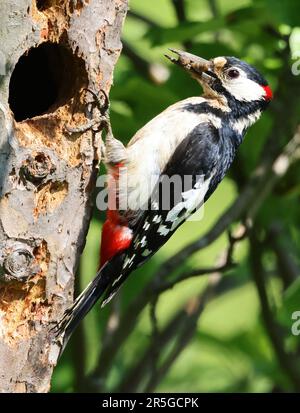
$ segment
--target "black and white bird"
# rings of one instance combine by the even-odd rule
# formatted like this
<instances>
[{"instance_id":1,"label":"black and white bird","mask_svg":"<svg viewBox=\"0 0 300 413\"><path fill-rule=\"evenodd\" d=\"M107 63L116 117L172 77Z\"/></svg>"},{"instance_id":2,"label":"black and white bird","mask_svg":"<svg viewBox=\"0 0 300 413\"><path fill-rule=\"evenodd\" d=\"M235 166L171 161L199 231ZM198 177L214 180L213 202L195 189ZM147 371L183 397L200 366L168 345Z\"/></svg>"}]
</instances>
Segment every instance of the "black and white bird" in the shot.
<instances>
[{"instance_id":1,"label":"black and white bird","mask_svg":"<svg viewBox=\"0 0 300 413\"><path fill-rule=\"evenodd\" d=\"M258 120L272 98L272 92L266 81L254 67L234 57L219 57L207 60L183 51L172 50L178 57L167 57L190 73L203 87L203 96L191 97L173 104L149 122L138 131L126 147L109 133L106 139L106 153L105 160L109 176L108 189L112 202L109 207L102 232L101 251L101 266L96 276L68 310L55 328L56 335L64 346L77 325L100 298L103 306L112 298L129 275L160 249L172 235L211 195L224 177L231 164L248 128ZM166 208L164 195L166 184L175 176L182 182L189 176L189 188L176 185L168 185L174 189L169 194Z\"/></svg>"}]
</instances>

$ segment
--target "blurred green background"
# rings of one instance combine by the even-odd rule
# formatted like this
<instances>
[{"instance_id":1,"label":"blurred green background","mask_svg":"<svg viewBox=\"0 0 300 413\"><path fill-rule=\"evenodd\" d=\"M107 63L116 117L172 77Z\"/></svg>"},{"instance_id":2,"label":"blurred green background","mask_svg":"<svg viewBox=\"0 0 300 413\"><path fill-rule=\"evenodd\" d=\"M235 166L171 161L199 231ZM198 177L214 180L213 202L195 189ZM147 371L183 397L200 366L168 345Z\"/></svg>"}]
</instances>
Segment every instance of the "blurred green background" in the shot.
<instances>
[{"instance_id":1,"label":"blurred green background","mask_svg":"<svg viewBox=\"0 0 300 413\"><path fill-rule=\"evenodd\" d=\"M153 321L153 304L143 308L138 319L111 359L107 357L104 378L101 371L104 361L99 358L111 332L120 328L120 317L165 260L183 247L205 234L231 203L238 197L258 162L275 120L277 111L271 108L248 133L232 170L205 206L203 221L185 223L150 262L133 275L113 301L103 311L96 305L74 336L55 370L52 383L52 392L144 390L167 392L270 392L299 390L300 374L300 336L293 336L291 332L293 311L300 311L299 255L300 251L300 206L299 163L294 164L265 200L255 219L257 243L272 320L280 338L278 344L268 329L261 307L250 245L248 238L238 244L234 254L235 267L224 273L226 287L217 292L207 305L198 320L195 331L153 386L147 387L148 375L153 363L145 364L142 359L158 331L163 331L175 314L194 296L204 290L210 276L197 277L184 281L160 296L156 306L157 326ZM131 0L123 32L124 49L115 69L113 87L111 91L111 120L115 136L125 142L143 125L170 104L190 96L201 94L200 86L177 67L171 65L164 57L168 47L184 49L207 58L223 55L231 55L247 61L262 71L275 92L274 109L283 96L287 100L293 96L293 108L285 108L286 124L286 143L291 137L291 128L299 119L300 105L296 90L288 84L279 86L279 80L285 82L284 73L290 73L300 55L300 5L298 0L150 0ZM87 284L97 269L101 227L104 216L95 209L77 279L77 293ZM226 232L209 246L193 255L182 264L182 270L214 266L227 245ZM166 346L159 343L153 349L157 372L172 348L173 337ZM140 375L137 384L128 383L138 370ZM126 323L121 319L122 329L126 329ZM290 268L289 278L284 275Z\"/></svg>"}]
</instances>

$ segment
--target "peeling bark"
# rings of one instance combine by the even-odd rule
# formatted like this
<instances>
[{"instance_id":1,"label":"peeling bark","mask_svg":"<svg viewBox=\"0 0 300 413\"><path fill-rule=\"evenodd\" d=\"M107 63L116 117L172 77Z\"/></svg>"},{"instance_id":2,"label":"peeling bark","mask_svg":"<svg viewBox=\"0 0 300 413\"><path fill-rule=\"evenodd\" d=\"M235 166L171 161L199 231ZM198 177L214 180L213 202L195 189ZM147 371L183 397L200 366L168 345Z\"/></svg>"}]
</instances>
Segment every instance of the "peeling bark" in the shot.
<instances>
[{"instance_id":1,"label":"peeling bark","mask_svg":"<svg viewBox=\"0 0 300 413\"><path fill-rule=\"evenodd\" d=\"M74 279L79 257L84 245L91 214L91 194L94 188L99 161L100 132L90 132L68 134L65 129L66 123L75 126L84 123L93 115L92 105L86 103L91 97L81 92L87 87L96 91L103 88L108 94L112 81L112 72L121 49L120 34L127 7L127 0L1 0L0 27L0 247L0 392L45 392L49 391L52 372L57 360L57 352L49 337L49 325L58 319L72 300ZM30 94L30 78L35 76L39 84L34 86L32 96L27 96L26 87Z\"/></svg>"}]
</instances>

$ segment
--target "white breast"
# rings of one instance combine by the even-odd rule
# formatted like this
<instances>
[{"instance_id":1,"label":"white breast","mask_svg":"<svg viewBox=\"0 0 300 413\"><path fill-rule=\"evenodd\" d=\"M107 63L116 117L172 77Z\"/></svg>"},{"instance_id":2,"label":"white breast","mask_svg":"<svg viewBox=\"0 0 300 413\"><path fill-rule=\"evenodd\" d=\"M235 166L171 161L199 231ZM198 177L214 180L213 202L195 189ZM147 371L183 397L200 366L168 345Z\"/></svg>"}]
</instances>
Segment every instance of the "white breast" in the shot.
<instances>
[{"instance_id":1,"label":"white breast","mask_svg":"<svg viewBox=\"0 0 300 413\"><path fill-rule=\"evenodd\" d=\"M206 114L201 114L181 109L184 104L200 104L206 100L201 97L193 97L177 103L171 106L148 123L141 129L137 133L128 144L127 151L127 170L124 170L124 176L121 175L120 182L122 197L122 207L133 209L140 209L142 205L146 204L159 177L174 150L180 143L196 126L202 122L207 122L208 118ZM220 127L221 120L212 114L210 120L216 127Z\"/></svg>"}]
</instances>

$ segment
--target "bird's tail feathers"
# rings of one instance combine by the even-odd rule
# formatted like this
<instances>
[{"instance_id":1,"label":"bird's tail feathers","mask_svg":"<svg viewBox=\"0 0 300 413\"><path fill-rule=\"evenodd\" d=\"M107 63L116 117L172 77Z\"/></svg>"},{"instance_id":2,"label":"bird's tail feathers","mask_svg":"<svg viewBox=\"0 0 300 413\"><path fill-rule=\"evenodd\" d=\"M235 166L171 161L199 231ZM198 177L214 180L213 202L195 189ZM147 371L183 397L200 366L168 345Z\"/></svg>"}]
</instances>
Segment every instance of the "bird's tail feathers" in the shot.
<instances>
[{"instance_id":1,"label":"bird's tail feathers","mask_svg":"<svg viewBox=\"0 0 300 413\"><path fill-rule=\"evenodd\" d=\"M114 275L118 273L118 264L117 267L113 261L108 262L99 270L94 279L76 299L72 305L65 312L61 320L52 328L51 332L54 337L54 341L59 344L60 348L61 348L60 353L62 353L69 339L77 326L103 294L104 294L114 279Z\"/></svg>"}]
</instances>

